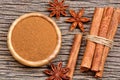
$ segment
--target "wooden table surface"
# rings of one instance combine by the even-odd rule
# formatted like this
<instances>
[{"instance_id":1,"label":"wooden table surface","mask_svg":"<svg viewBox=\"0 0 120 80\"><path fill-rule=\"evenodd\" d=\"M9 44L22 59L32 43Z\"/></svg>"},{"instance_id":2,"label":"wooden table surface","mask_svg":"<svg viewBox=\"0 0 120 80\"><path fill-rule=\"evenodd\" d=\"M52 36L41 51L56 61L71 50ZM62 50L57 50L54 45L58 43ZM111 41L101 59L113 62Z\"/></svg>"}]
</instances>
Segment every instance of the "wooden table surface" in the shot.
<instances>
[{"instance_id":1,"label":"wooden table surface","mask_svg":"<svg viewBox=\"0 0 120 80\"><path fill-rule=\"evenodd\" d=\"M47 11L48 6L49 8L48 2L52 0L0 0L0 80L45 80L47 77L42 71L48 68L45 66L38 68L32 68L24 66L18 63L11 55L7 47L7 38L8 30L12 22L21 15L26 13L35 12L39 12L44 14L48 16L50 12ZM119 25L114 41L114 46L111 50L108 56L107 61L105 65L103 80L120 80L120 32L120 27ZM61 17L60 20L56 20L54 17L51 19L55 20L60 29L62 33L62 46L58 56L57 57L54 61L58 62L58 57L62 57L63 65L64 66L65 66L68 60L69 55L71 48L74 36L74 34L81 32L78 28L76 29L72 32L69 31L69 26L72 24L64 22L65 19L70 17L69 13L67 17ZM83 16L90 17L88 18L92 19L95 7L100 7L109 6L120 7L120 0L66 0L65 2L68 6L69 4L69 9L73 9L77 11L82 8L85 8L85 15ZM90 72L84 73L80 73L79 66L80 68L81 59L82 59L85 48L86 43L85 42L85 34L82 41L82 43L81 48L79 54L77 62L77 65L75 69L74 76L73 80L96 80L94 77L94 73ZM90 27L91 21L89 23L85 24L85 31L88 32Z\"/></svg>"}]
</instances>

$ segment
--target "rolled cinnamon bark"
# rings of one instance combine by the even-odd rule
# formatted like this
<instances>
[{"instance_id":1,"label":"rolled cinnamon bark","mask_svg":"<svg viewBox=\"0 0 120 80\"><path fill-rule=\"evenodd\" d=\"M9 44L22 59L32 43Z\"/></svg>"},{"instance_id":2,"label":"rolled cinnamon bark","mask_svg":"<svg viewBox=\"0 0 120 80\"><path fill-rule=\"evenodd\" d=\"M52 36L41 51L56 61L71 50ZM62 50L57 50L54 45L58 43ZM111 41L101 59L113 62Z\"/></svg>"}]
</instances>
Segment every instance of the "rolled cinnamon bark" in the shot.
<instances>
[{"instance_id":1,"label":"rolled cinnamon bark","mask_svg":"<svg viewBox=\"0 0 120 80\"><path fill-rule=\"evenodd\" d=\"M70 80L72 80L73 75L76 63L78 55L78 54L80 47L82 38L82 34L76 34L74 40L74 41L70 54L69 60L67 66L70 70L71 71L67 74L70 78Z\"/></svg>"},{"instance_id":2,"label":"rolled cinnamon bark","mask_svg":"<svg viewBox=\"0 0 120 80\"><path fill-rule=\"evenodd\" d=\"M93 42L88 40L87 43L85 52L80 66L80 70L81 72L89 70L91 67L93 57L96 43ZM97 37L99 29L99 28L101 21L104 9L105 8L95 8L93 19L90 31L90 35L96 35Z\"/></svg>"},{"instance_id":3,"label":"rolled cinnamon bark","mask_svg":"<svg viewBox=\"0 0 120 80\"><path fill-rule=\"evenodd\" d=\"M113 7L105 7L102 19L100 26L100 27L99 31L98 36L106 38L106 37L108 30L109 25L111 20L114 9ZM95 50L94 56L93 59L92 66L91 70L94 71L98 71L99 69L100 62L102 57L104 47L105 46L101 44L97 44Z\"/></svg>"},{"instance_id":4,"label":"rolled cinnamon bark","mask_svg":"<svg viewBox=\"0 0 120 80\"><path fill-rule=\"evenodd\" d=\"M108 31L107 36L106 38L112 40L113 40L114 37L117 30L118 24L119 24L120 16L120 9L118 8L114 10L113 16L111 21L109 27ZM108 53L110 50L110 48L106 46L105 45L103 52L102 58L101 62L99 66L99 71L97 72L96 73L95 77L102 77L104 68L104 66Z\"/></svg>"}]
</instances>

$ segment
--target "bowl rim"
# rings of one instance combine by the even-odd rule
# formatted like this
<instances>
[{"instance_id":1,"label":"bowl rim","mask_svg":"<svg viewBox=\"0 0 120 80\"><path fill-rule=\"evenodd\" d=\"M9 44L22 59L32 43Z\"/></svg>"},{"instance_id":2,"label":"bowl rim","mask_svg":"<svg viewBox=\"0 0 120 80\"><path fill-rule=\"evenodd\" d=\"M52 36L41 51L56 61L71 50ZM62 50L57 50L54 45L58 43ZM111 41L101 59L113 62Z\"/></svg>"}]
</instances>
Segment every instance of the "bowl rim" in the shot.
<instances>
[{"instance_id":1,"label":"bowl rim","mask_svg":"<svg viewBox=\"0 0 120 80\"><path fill-rule=\"evenodd\" d=\"M28 13L21 16L14 21L10 27L8 32L7 39L8 48L10 51L13 57L19 62L24 65L32 67L39 67L44 65L47 64L56 57L60 49L62 41L61 38L62 38L60 29L59 28L55 22L50 18L40 13L36 12L32 13ZM58 39L57 44L52 54L47 58L43 60L37 61L32 61L26 60L20 56L19 56L17 52L16 53L12 45L12 39L11 41L12 36L12 32L17 23L22 20L28 17L32 17L30 16L36 16L41 17L49 21L54 27L56 31Z\"/></svg>"}]
</instances>

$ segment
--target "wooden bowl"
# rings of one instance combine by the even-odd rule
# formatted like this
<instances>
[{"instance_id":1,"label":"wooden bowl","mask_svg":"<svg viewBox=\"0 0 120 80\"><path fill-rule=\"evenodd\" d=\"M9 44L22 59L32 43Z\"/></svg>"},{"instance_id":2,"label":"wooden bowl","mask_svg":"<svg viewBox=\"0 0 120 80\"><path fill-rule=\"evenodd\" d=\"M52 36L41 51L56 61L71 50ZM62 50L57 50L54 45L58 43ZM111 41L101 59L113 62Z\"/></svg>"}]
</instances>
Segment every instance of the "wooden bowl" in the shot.
<instances>
[{"instance_id":1,"label":"wooden bowl","mask_svg":"<svg viewBox=\"0 0 120 80\"><path fill-rule=\"evenodd\" d=\"M12 23L12 25L11 25L9 30L7 39L8 47L13 57L18 61L23 64L27 66L33 67L37 67L42 66L48 63L53 59L55 58L59 51L61 46L61 33L58 27L54 21L48 17L42 14L38 13L27 13L29 14L25 14L21 16ZM53 27L50 27L52 31L54 27L56 37L53 37L51 36L55 34L50 33L52 32L46 32L48 31L42 32L43 31L42 30L44 27L47 28L46 24L42 25L43 23L38 20L37 20L34 21L33 19L33 24L28 21L28 23L23 21L28 20L30 19L28 18L34 18L35 16L36 20L38 18L39 20L40 18L43 19L51 24ZM33 57L30 57L31 60L27 59L24 59L26 58L20 55L27 55L27 57L28 57L32 55L37 56L33 54L34 52L35 50L36 54L39 54L39 56L42 56L43 59L38 60L34 60L37 58ZM41 26L38 26L39 27L35 30L34 28L35 33L32 33L33 30L27 26L27 25L31 26L31 25L35 27L36 26L38 25L35 24L39 24L36 22L39 22ZM40 44L42 44L48 45L48 47L43 51L47 51L46 53L42 54L43 53L38 53L36 52L40 50L42 51L44 49L44 45L43 46L43 47L41 47L42 45ZM47 50L48 48L52 48L53 44L56 46L54 48L54 49L49 55L49 56L46 55L48 51L48 54L49 52L49 50ZM43 38L43 43L41 39L40 40L36 39L36 36L37 35L37 37L42 37L41 36L43 35L41 34L49 35L47 36L43 36L44 40ZM28 41L25 41L23 40L27 40L27 38L23 36L31 37ZM53 38L57 38L56 39L56 43L55 44L53 42L55 39ZM34 40L34 39L37 41L30 42L29 40ZM34 36L29 35L28 32L31 34L35 35ZM40 42L42 42L39 44L41 45L38 45L36 44ZM28 28L28 31L25 31L26 28ZM24 31L27 33L22 33L22 31ZM38 32L38 33L38 34L36 34L36 30ZM50 44L46 44L47 41ZM43 58L44 56L46 56L46 58ZM24 28L22 25L25 25ZM37 45L37 47L34 45L35 44ZM27 49L27 48L29 48L28 52ZM20 28L19 25L21 25L21 26ZM39 50L39 46L40 47L42 48L40 48ZM41 29L39 29L40 27L41 28ZM46 43L45 40L45 39L46 39ZM50 39L53 39L53 41L52 40ZM17 46L22 46L20 47ZM29 30L31 29L31 31ZM40 34L39 32L41 32ZM38 35L39 34L40 35L38 36ZM49 40L47 40L48 38ZM50 42L48 41L52 41ZM28 53L29 51L30 53ZM31 53L32 51L33 53ZM40 58L40 57L37 57L39 58ZM43 28L42 28L41 27L43 27ZM19 38L21 39L18 39ZM31 43L28 43L29 42Z\"/></svg>"}]
</instances>

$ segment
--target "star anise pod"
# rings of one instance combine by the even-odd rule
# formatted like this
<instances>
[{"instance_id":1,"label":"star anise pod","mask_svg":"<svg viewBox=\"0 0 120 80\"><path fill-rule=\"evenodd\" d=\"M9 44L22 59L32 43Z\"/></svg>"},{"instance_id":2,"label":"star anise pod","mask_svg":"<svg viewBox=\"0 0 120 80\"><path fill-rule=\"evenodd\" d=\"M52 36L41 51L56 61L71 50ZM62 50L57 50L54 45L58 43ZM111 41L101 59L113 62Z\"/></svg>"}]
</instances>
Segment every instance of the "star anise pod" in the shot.
<instances>
[{"instance_id":1,"label":"star anise pod","mask_svg":"<svg viewBox=\"0 0 120 80\"><path fill-rule=\"evenodd\" d=\"M70 28L70 32L71 31L77 27L78 26L84 33L84 28L83 23L86 22L90 21L90 19L85 17L82 17L84 13L84 9L83 8L78 12L80 13L76 13L74 12L76 11L72 10L69 11L72 17L66 20L68 22L72 22L72 24Z\"/></svg>"},{"instance_id":2,"label":"star anise pod","mask_svg":"<svg viewBox=\"0 0 120 80\"><path fill-rule=\"evenodd\" d=\"M62 62L59 62L57 66L52 63L51 64L51 70L45 70L44 73L46 73L46 74L51 76L47 79L45 80L70 80L70 78L65 74L69 72L69 68L64 67L63 69L62 66Z\"/></svg>"},{"instance_id":3,"label":"star anise pod","mask_svg":"<svg viewBox=\"0 0 120 80\"><path fill-rule=\"evenodd\" d=\"M64 0L63 0L60 2L57 0L52 1L54 2L49 2L49 4L51 7L47 9L50 11L52 11L50 15L50 17L55 16L56 14L56 18L59 19L60 18L60 14L63 14L61 15L66 16L67 15L65 11L68 7L69 6L64 5Z\"/></svg>"}]
</instances>

